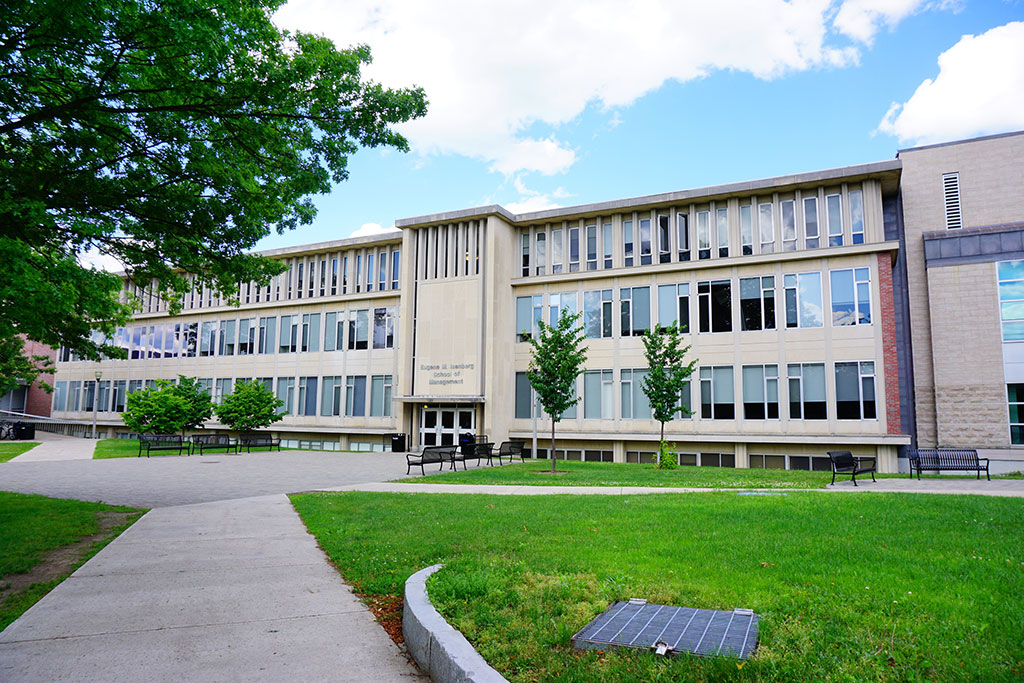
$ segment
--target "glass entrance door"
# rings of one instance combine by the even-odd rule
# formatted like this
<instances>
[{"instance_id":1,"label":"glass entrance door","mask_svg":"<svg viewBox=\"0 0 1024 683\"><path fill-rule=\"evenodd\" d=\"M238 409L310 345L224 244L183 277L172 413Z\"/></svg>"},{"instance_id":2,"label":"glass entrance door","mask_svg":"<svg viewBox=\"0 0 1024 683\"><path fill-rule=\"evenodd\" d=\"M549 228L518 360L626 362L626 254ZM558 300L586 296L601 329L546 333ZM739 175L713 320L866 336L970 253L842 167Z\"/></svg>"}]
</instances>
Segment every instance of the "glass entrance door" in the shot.
<instances>
[{"instance_id":1,"label":"glass entrance door","mask_svg":"<svg viewBox=\"0 0 1024 683\"><path fill-rule=\"evenodd\" d=\"M420 432L420 444L424 446L445 445L454 445L458 443L459 433L475 433L475 409L471 406L429 406L421 409Z\"/></svg>"}]
</instances>

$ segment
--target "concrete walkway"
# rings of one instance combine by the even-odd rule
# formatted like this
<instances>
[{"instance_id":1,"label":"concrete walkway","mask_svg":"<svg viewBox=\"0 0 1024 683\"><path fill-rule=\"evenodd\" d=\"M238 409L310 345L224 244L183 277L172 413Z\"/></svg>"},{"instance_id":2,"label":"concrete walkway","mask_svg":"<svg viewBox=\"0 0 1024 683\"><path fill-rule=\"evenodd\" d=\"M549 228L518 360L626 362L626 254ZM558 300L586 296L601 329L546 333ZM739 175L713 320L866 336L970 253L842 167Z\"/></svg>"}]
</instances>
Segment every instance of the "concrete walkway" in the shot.
<instances>
[{"instance_id":1,"label":"concrete walkway","mask_svg":"<svg viewBox=\"0 0 1024 683\"><path fill-rule=\"evenodd\" d=\"M36 430L34 440L41 443L20 456L14 458L9 462L28 462L78 460L92 460L97 440L74 437Z\"/></svg>"},{"instance_id":2,"label":"concrete walkway","mask_svg":"<svg viewBox=\"0 0 1024 683\"><path fill-rule=\"evenodd\" d=\"M327 561L283 494L248 499L164 508L151 511L0 634L0 681L169 681L174 680L235 681L328 680L353 681L420 681L420 676Z\"/></svg>"}]
</instances>

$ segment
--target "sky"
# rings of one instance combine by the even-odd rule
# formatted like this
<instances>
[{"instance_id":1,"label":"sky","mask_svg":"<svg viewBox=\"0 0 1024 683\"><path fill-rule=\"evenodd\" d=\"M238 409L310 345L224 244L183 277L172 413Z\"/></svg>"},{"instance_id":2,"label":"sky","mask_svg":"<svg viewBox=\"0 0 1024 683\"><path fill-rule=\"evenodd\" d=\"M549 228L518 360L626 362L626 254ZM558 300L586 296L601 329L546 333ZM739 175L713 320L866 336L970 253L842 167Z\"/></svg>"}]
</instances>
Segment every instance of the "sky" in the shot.
<instances>
[{"instance_id":1,"label":"sky","mask_svg":"<svg viewBox=\"0 0 1024 683\"><path fill-rule=\"evenodd\" d=\"M363 149L349 159L350 178L316 200L319 213L313 224L260 241L260 250L390 230L397 219L492 204L520 213L889 159L901 148L1024 129L1024 0L714 0L590 0L584 2L453 0L290 0L274 17L280 28L324 34L338 45L369 44L374 60L363 75L388 87L422 86L430 102L427 116L397 127L411 143L408 154L389 149Z\"/></svg>"}]
</instances>

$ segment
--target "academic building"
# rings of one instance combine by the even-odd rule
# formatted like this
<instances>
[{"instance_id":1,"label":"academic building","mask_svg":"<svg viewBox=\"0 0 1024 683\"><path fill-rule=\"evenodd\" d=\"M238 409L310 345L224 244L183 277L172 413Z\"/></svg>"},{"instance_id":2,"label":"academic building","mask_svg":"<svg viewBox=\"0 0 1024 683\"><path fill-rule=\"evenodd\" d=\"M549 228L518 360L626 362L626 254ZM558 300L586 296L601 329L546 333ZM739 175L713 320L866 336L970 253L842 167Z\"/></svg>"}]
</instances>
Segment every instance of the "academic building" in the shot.
<instances>
[{"instance_id":1,"label":"academic building","mask_svg":"<svg viewBox=\"0 0 1024 683\"><path fill-rule=\"evenodd\" d=\"M399 220L397 232L263 252L289 268L265 286L243 282L234 307L216 292L196 287L175 317L145 284L125 282L124 297L136 297L140 311L112 342L126 350L127 359L85 363L64 352L58 358L52 415L112 432L126 432L120 417L127 394L157 380L185 375L201 378L217 402L242 378L264 380L285 403L285 417L272 428L289 445L330 450L377 450L393 432L409 433L410 449L456 442L462 432L486 433L491 441L523 440L529 453L538 434L537 457L549 457L551 421L536 406L526 374L538 321L554 322L565 312L580 312L587 339L586 371L576 383L580 402L557 422L557 456L586 461L651 462L660 430L640 385L646 372L641 334L657 325L679 324L698 366L681 398L686 409L666 425L666 440L675 445L685 465L829 470L826 451L840 449L878 457L878 471L898 471L905 447L970 447L993 459L994 472L1024 468L1024 132L899 151L893 160L517 215L497 205Z\"/></svg>"}]
</instances>

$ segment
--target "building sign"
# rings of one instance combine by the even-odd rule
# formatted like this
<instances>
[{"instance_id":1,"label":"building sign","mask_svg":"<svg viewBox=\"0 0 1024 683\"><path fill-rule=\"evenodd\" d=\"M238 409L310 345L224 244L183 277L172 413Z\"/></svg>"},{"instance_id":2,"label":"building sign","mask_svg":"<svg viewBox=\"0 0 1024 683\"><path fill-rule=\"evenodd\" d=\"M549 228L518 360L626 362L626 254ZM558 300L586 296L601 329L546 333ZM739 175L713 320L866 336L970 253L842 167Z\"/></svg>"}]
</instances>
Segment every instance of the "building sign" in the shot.
<instances>
[{"instance_id":1,"label":"building sign","mask_svg":"<svg viewBox=\"0 0 1024 683\"><path fill-rule=\"evenodd\" d=\"M468 376L476 369L476 363L443 363L439 364L421 363L419 370L428 377L427 383L432 389L438 386L464 385Z\"/></svg>"}]
</instances>

